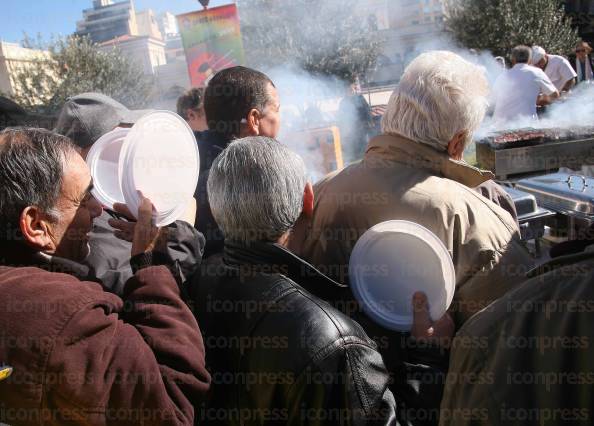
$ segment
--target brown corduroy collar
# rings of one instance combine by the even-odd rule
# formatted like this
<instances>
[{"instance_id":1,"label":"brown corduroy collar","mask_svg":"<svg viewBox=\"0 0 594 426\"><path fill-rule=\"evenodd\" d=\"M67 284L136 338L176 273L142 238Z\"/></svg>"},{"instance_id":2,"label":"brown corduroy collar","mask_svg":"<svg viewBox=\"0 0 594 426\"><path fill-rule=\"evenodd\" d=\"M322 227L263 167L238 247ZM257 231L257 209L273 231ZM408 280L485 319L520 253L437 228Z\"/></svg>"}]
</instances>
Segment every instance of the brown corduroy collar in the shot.
<instances>
[{"instance_id":1,"label":"brown corduroy collar","mask_svg":"<svg viewBox=\"0 0 594 426\"><path fill-rule=\"evenodd\" d=\"M465 162L452 159L444 152L440 152L425 144L416 142L401 136L384 134L374 138L369 142L364 161L380 161L385 160L399 162L415 168L423 168L447 178L473 188L495 177L492 172L474 167Z\"/></svg>"}]
</instances>

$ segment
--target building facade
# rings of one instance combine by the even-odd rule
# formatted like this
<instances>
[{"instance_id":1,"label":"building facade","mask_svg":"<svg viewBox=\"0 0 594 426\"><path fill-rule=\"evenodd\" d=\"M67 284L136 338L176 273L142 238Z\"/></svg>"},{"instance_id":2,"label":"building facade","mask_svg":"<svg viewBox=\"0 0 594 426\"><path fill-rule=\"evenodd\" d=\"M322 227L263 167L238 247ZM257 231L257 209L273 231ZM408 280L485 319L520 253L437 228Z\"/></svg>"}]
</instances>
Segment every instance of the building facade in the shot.
<instances>
[{"instance_id":1,"label":"building facade","mask_svg":"<svg viewBox=\"0 0 594 426\"><path fill-rule=\"evenodd\" d=\"M137 35L143 36L147 36L152 38L162 40L164 37L160 30L157 20L156 16L152 9L148 9L136 13L136 20L138 33Z\"/></svg>"},{"instance_id":2,"label":"building facade","mask_svg":"<svg viewBox=\"0 0 594 426\"><path fill-rule=\"evenodd\" d=\"M145 36L137 36L126 35L99 44L99 49L103 51L111 51L115 49L128 58L142 67L144 74L149 75L154 75L157 67L166 64L165 47L165 43L161 40Z\"/></svg>"},{"instance_id":3,"label":"building facade","mask_svg":"<svg viewBox=\"0 0 594 426\"><path fill-rule=\"evenodd\" d=\"M83 14L83 19L77 23L77 35L87 35L98 45L100 50L107 52L116 51L141 67L145 75L153 76L159 97L163 98L172 93L182 92L190 86L185 59L185 55L178 30L175 16L168 11L157 16L153 10L136 11L132 0L119 1L107 0L94 0L92 9L84 9Z\"/></svg>"},{"instance_id":4,"label":"building facade","mask_svg":"<svg viewBox=\"0 0 594 426\"><path fill-rule=\"evenodd\" d=\"M16 76L19 71L27 67L32 65L35 60L43 59L49 57L49 53L45 51L23 48L19 44L0 41L0 93L10 97L16 94L18 87L16 83Z\"/></svg>"},{"instance_id":5,"label":"building facade","mask_svg":"<svg viewBox=\"0 0 594 426\"><path fill-rule=\"evenodd\" d=\"M442 36L444 31L444 20L445 8L443 0L391 0L388 8L390 27L390 32L387 39L386 52L396 62L407 63L415 56L419 47L433 42Z\"/></svg>"},{"instance_id":6,"label":"building facade","mask_svg":"<svg viewBox=\"0 0 594 426\"><path fill-rule=\"evenodd\" d=\"M163 12L157 16L157 22L160 30L165 40L173 37L174 38L179 36L179 29L177 23L176 16L169 12Z\"/></svg>"},{"instance_id":7,"label":"building facade","mask_svg":"<svg viewBox=\"0 0 594 426\"><path fill-rule=\"evenodd\" d=\"M83 19L77 22L77 27L76 34L82 36L88 36L94 43L100 43L127 35L139 35L136 18L136 13L132 0L127 0L114 3L112 0L95 0L93 3L93 8L83 10Z\"/></svg>"}]
</instances>

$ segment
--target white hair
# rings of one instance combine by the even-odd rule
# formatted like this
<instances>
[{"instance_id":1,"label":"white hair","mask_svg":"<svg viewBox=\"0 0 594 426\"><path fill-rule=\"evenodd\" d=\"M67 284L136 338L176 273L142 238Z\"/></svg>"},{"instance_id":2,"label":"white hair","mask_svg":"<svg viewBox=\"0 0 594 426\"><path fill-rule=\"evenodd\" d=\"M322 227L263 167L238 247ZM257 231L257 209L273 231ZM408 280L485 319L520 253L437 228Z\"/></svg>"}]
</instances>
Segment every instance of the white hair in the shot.
<instances>
[{"instance_id":1,"label":"white hair","mask_svg":"<svg viewBox=\"0 0 594 426\"><path fill-rule=\"evenodd\" d=\"M382 131L387 134L397 134L420 143L426 144L443 151L457 133L466 132L466 145L472 140L472 134L482 122L488 105L487 98L489 88L484 68L470 63L454 53L446 51L432 51L418 56L406 69L397 87L391 97L382 122Z\"/></svg>"},{"instance_id":2,"label":"white hair","mask_svg":"<svg viewBox=\"0 0 594 426\"><path fill-rule=\"evenodd\" d=\"M263 137L249 137L234 141L218 156L211 167L207 186L209 202L213 216L227 239L243 242L256 241L275 241L291 229L301 214L303 207L303 195L307 180L306 167L301 157L274 139Z\"/></svg>"},{"instance_id":3,"label":"white hair","mask_svg":"<svg viewBox=\"0 0 594 426\"><path fill-rule=\"evenodd\" d=\"M536 65L545 57L546 53L546 52L542 47L538 46L533 46L532 49L531 61L530 63L534 65Z\"/></svg>"}]
</instances>

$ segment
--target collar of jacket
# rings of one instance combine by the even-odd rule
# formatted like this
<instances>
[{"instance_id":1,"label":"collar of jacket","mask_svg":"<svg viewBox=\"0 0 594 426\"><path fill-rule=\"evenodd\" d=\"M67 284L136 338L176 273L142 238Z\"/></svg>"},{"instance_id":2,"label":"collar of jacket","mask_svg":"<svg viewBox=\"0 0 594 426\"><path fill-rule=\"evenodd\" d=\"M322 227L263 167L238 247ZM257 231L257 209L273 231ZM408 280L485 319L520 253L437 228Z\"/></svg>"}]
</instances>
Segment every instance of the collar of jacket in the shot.
<instances>
[{"instance_id":1,"label":"collar of jacket","mask_svg":"<svg viewBox=\"0 0 594 426\"><path fill-rule=\"evenodd\" d=\"M248 243L226 240L224 249L223 260L227 266L238 268L243 272L250 273L258 272L265 273L279 273L286 276L313 294L327 301L341 299L348 296L348 286L339 283L326 276L312 265L297 256L279 244L267 242L252 242Z\"/></svg>"},{"instance_id":2,"label":"collar of jacket","mask_svg":"<svg viewBox=\"0 0 594 426\"><path fill-rule=\"evenodd\" d=\"M221 150L225 149L227 145L232 141L226 137L222 134L218 132L210 130L206 130L199 132L194 132L196 138L208 147L216 149Z\"/></svg>"},{"instance_id":3,"label":"collar of jacket","mask_svg":"<svg viewBox=\"0 0 594 426\"><path fill-rule=\"evenodd\" d=\"M231 141L221 133L210 130L199 132L194 132L199 147L201 164L201 172L205 169L209 169L212 162L229 144Z\"/></svg>"},{"instance_id":4,"label":"collar of jacket","mask_svg":"<svg viewBox=\"0 0 594 426\"><path fill-rule=\"evenodd\" d=\"M384 160L399 162L414 168L424 168L433 173L437 173L446 178L456 181L469 187L473 188L495 177L492 172L474 167L465 162L452 159L446 153L438 151L427 145L419 143L398 135L388 135L384 134L373 138L369 143L365 156L365 161Z\"/></svg>"},{"instance_id":5,"label":"collar of jacket","mask_svg":"<svg viewBox=\"0 0 594 426\"><path fill-rule=\"evenodd\" d=\"M65 273L76 277L82 280L93 281L97 281L91 274L90 268L82 264L63 258L32 250L28 247L21 244L15 246L10 244L0 249L0 264L4 266L21 267L36 267L50 272L61 273Z\"/></svg>"}]
</instances>

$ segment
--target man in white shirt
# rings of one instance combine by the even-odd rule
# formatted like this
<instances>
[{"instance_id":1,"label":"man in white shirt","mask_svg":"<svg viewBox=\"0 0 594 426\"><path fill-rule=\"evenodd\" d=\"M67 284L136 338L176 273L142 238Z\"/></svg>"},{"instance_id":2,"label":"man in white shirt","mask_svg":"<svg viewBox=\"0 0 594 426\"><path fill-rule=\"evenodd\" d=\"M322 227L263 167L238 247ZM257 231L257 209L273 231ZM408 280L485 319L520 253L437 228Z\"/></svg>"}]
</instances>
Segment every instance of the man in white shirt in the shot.
<instances>
[{"instance_id":1,"label":"man in white shirt","mask_svg":"<svg viewBox=\"0 0 594 426\"><path fill-rule=\"evenodd\" d=\"M493 88L492 97L495 105L494 118L497 122L508 122L517 120L522 118L537 119L537 113L536 106L550 103L559 97L559 92L545 73L541 70L528 64L531 58L531 49L526 46L516 46L511 53L512 68L502 73L496 81Z\"/></svg>"},{"instance_id":2,"label":"man in white shirt","mask_svg":"<svg viewBox=\"0 0 594 426\"><path fill-rule=\"evenodd\" d=\"M576 84L574 79L578 76L567 59L558 55L549 55L541 46L534 46L532 49L532 64L537 67L543 70L553 83L559 92L565 92L570 90Z\"/></svg>"}]
</instances>

